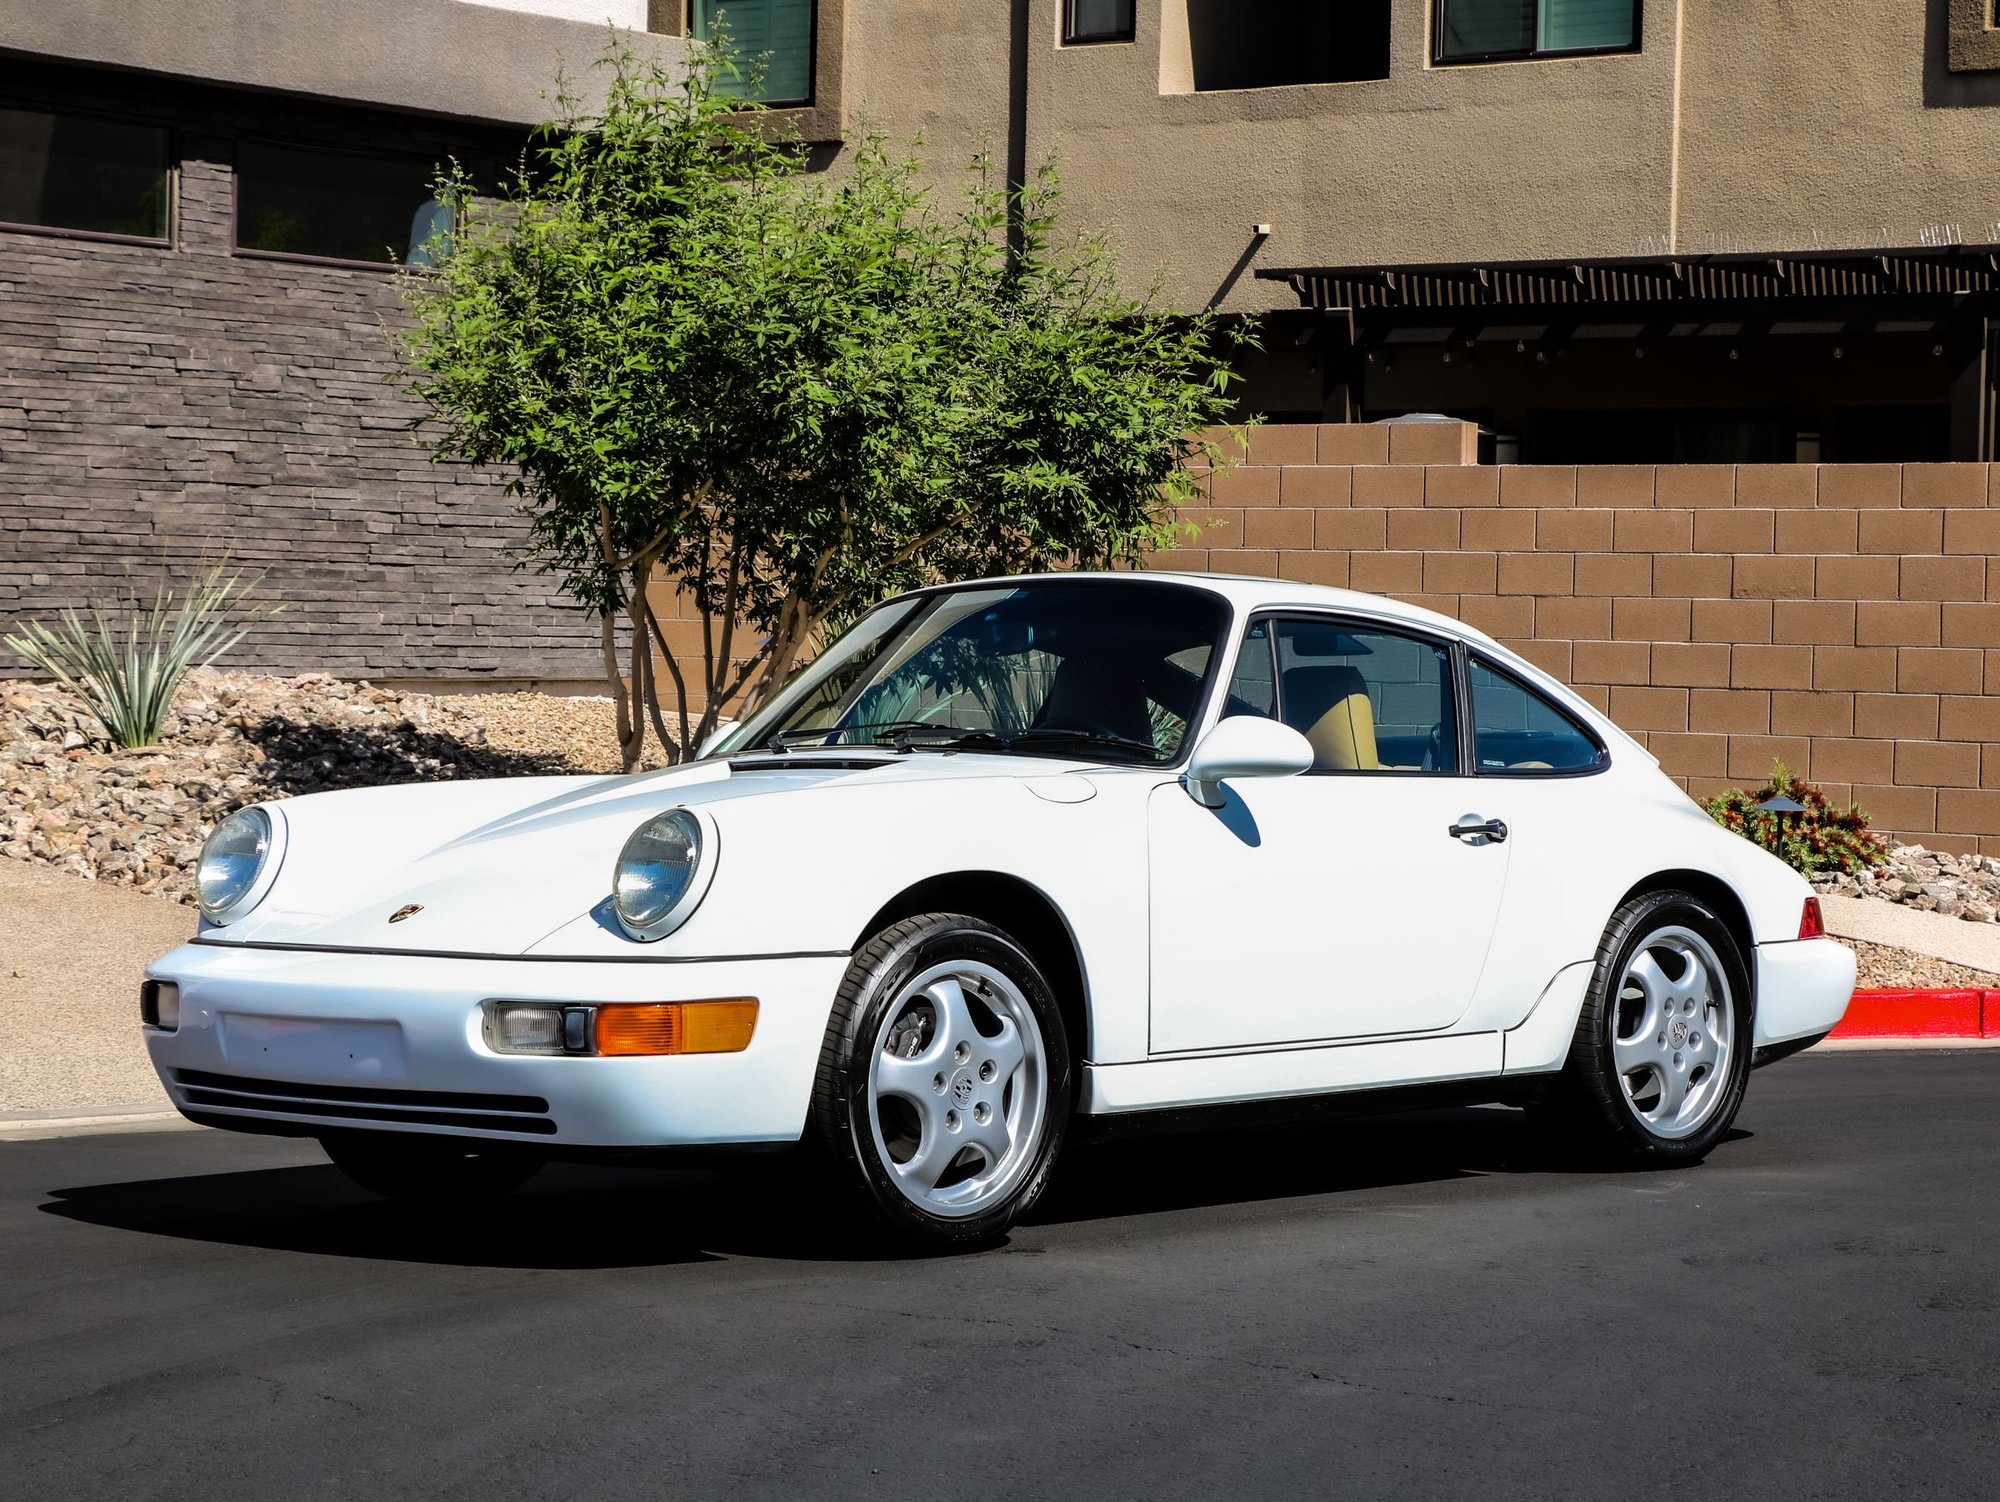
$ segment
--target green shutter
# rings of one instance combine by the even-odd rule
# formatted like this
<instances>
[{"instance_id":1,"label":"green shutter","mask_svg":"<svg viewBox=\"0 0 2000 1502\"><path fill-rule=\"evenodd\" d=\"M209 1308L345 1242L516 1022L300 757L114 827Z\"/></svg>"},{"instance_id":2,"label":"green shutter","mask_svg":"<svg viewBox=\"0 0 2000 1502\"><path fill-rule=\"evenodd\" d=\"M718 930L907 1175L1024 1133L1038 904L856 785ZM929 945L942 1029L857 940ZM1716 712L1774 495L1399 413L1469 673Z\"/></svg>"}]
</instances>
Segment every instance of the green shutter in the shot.
<instances>
[{"instance_id":1,"label":"green shutter","mask_svg":"<svg viewBox=\"0 0 2000 1502\"><path fill-rule=\"evenodd\" d=\"M731 49L743 78L721 80L722 92L738 95L749 94L749 73L761 67L763 75L757 97L772 103L805 103L813 98L814 0L697 0L694 9L694 36L703 42L711 39L717 20L726 23Z\"/></svg>"},{"instance_id":2,"label":"green shutter","mask_svg":"<svg viewBox=\"0 0 2000 1502\"><path fill-rule=\"evenodd\" d=\"M1631 46L1635 40L1636 7L1631 0L1543 0L1538 45L1542 51L1568 51Z\"/></svg>"}]
</instances>

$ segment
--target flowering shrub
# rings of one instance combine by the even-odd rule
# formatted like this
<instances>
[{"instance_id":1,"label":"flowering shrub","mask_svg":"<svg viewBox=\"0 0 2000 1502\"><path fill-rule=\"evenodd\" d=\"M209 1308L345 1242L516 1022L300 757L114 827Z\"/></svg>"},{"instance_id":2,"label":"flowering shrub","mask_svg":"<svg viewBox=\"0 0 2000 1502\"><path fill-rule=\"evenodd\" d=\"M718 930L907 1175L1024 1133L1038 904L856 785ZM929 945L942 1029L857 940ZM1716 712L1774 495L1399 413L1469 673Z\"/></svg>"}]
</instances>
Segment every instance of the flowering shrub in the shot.
<instances>
[{"instance_id":1,"label":"flowering shrub","mask_svg":"<svg viewBox=\"0 0 2000 1502\"><path fill-rule=\"evenodd\" d=\"M1778 761L1767 784L1755 790L1731 789L1706 803L1706 811L1727 829L1744 836L1806 875L1825 870L1849 874L1884 863L1889 853L1883 840L1868 829L1868 816L1857 804L1838 811L1819 788L1791 772ZM1801 813L1778 813L1757 808L1758 801L1779 793L1804 806Z\"/></svg>"}]
</instances>

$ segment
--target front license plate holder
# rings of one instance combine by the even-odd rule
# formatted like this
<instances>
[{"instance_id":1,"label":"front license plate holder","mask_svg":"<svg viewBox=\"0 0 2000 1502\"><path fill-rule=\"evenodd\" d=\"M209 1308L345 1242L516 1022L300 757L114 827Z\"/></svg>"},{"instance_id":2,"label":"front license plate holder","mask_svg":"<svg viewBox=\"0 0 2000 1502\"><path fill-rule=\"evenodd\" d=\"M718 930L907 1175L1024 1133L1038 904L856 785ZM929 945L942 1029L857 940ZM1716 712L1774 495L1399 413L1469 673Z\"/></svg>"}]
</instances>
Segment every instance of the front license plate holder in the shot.
<instances>
[{"instance_id":1,"label":"front license plate holder","mask_svg":"<svg viewBox=\"0 0 2000 1502\"><path fill-rule=\"evenodd\" d=\"M219 1019L221 1050L229 1065L269 1078L320 1080L351 1078L397 1082L407 1078L401 1029L395 1022L364 1022L223 1013Z\"/></svg>"}]
</instances>

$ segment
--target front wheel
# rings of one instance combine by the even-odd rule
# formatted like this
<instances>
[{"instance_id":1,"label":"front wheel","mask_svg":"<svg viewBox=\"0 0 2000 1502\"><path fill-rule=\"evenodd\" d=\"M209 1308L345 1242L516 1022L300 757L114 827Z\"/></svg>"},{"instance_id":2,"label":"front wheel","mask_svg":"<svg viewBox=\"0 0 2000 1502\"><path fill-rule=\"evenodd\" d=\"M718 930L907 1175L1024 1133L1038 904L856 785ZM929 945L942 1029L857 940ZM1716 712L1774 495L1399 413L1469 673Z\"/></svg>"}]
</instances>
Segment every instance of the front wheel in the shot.
<instances>
[{"instance_id":1,"label":"front wheel","mask_svg":"<svg viewBox=\"0 0 2000 1502\"><path fill-rule=\"evenodd\" d=\"M1699 1161L1726 1134L1742 1102L1752 1054L1752 995L1743 955L1727 927L1707 904L1685 891L1658 891L1635 898L1618 909L1605 933L1559 1089L1570 1123L1601 1156L1640 1166L1671 1166Z\"/></svg>"},{"instance_id":2,"label":"front wheel","mask_svg":"<svg viewBox=\"0 0 2000 1502\"><path fill-rule=\"evenodd\" d=\"M899 922L877 935L857 953L839 990L816 1081L813 1110L817 1137L841 1173L890 1228L936 1246L968 1246L997 1237L1024 1215L1045 1189L1066 1128L1072 1093L1070 1049L1055 996L1032 957L1012 938L984 921L956 914L926 914Z\"/></svg>"},{"instance_id":3,"label":"front wheel","mask_svg":"<svg viewBox=\"0 0 2000 1502\"><path fill-rule=\"evenodd\" d=\"M414 1134L380 1133L348 1133L323 1136L320 1144L335 1166L360 1187L383 1197L397 1200L450 1202L501 1196L522 1185L543 1166L543 1159L529 1151L500 1145L470 1144L462 1139Z\"/></svg>"}]
</instances>

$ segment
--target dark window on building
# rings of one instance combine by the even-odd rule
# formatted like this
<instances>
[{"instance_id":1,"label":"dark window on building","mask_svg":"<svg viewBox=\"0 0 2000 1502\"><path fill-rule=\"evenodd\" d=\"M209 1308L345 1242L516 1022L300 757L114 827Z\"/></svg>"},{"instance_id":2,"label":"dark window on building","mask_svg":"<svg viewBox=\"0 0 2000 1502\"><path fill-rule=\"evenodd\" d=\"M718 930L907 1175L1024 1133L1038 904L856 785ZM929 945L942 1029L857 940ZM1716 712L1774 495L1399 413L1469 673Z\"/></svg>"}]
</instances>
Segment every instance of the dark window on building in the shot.
<instances>
[{"instance_id":1,"label":"dark window on building","mask_svg":"<svg viewBox=\"0 0 2000 1502\"><path fill-rule=\"evenodd\" d=\"M169 132L162 126L82 115L7 108L0 110L0 222L164 241L169 233Z\"/></svg>"},{"instance_id":2,"label":"dark window on building","mask_svg":"<svg viewBox=\"0 0 2000 1502\"><path fill-rule=\"evenodd\" d=\"M753 97L770 104L800 105L812 102L815 23L815 0L693 0L692 29L697 41L712 41L718 28L726 29L729 47L741 74L719 80L719 91L739 97Z\"/></svg>"},{"instance_id":3,"label":"dark window on building","mask_svg":"<svg viewBox=\"0 0 2000 1502\"><path fill-rule=\"evenodd\" d=\"M1441 63L1466 62L1636 50L1640 37L1640 0L1437 0L1434 59Z\"/></svg>"},{"instance_id":4,"label":"dark window on building","mask_svg":"<svg viewBox=\"0 0 2000 1502\"><path fill-rule=\"evenodd\" d=\"M244 140L237 148L235 246L242 251L346 261L391 264L429 264L434 254L433 237L450 230L450 212L433 197L433 165L415 157L381 156Z\"/></svg>"},{"instance_id":5,"label":"dark window on building","mask_svg":"<svg viewBox=\"0 0 2000 1502\"><path fill-rule=\"evenodd\" d=\"M1469 665L1476 764L1480 775L1572 773L1591 771L1602 765L1606 754L1600 742L1573 715L1511 675L1476 658Z\"/></svg>"},{"instance_id":6,"label":"dark window on building","mask_svg":"<svg viewBox=\"0 0 2000 1502\"><path fill-rule=\"evenodd\" d=\"M1063 41L1067 44L1115 42L1129 42L1134 39L1136 26L1136 0L1065 0Z\"/></svg>"},{"instance_id":7,"label":"dark window on building","mask_svg":"<svg viewBox=\"0 0 2000 1502\"><path fill-rule=\"evenodd\" d=\"M1389 0L1344 0L1302 5L1298 0L1186 0L1193 90L1199 92L1383 79L1389 76Z\"/></svg>"}]
</instances>

